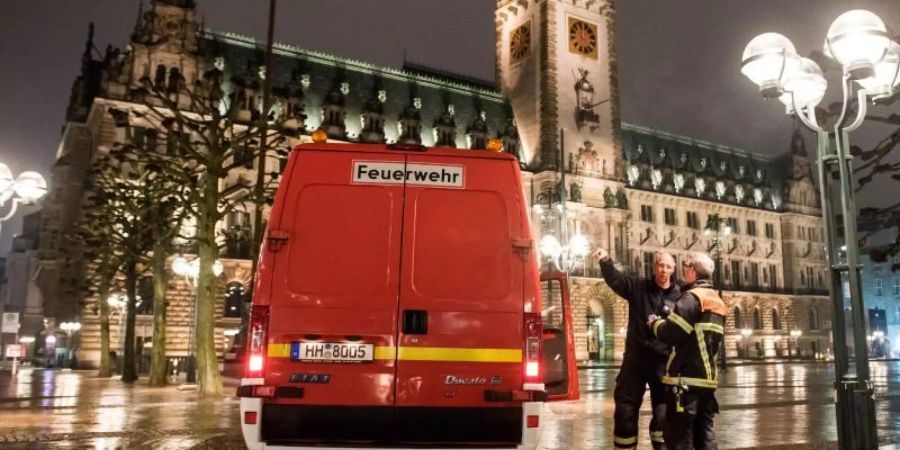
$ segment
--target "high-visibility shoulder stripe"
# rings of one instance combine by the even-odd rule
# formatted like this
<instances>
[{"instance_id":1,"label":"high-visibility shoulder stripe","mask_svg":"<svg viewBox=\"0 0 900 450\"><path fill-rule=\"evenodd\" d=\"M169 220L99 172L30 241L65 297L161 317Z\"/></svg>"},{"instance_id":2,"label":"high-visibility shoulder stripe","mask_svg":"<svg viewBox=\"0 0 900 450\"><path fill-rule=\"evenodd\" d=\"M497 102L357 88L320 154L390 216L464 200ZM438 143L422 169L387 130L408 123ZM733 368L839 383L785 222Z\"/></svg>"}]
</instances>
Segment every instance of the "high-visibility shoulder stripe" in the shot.
<instances>
[{"instance_id":1,"label":"high-visibility shoulder stripe","mask_svg":"<svg viewBox=\"0 0 900 450\"><path fill-rule=\"evenodd\" d=\"M687 321L677 314L673 312L673 313L669 314L668 318L666 319L671 321L683 329L685 333L690 334L693 332L693 328Z\"/></svg>"},{"instance_id":2,"label":"high-visibility shoulder stripe","mask_svg":"<svg viewBox=\"0 0 900 450\"><path fill-rule=\"evenodd\" d=\"M380 360L433 361L487 362L520 363L522 360L522 349L474 348L432 347L413 347L403 346L399 347L387 346L375 346L373 359ZM290 358L291 343L269 343L267 357L278 358Z\"/></svg>"}]
</instances>

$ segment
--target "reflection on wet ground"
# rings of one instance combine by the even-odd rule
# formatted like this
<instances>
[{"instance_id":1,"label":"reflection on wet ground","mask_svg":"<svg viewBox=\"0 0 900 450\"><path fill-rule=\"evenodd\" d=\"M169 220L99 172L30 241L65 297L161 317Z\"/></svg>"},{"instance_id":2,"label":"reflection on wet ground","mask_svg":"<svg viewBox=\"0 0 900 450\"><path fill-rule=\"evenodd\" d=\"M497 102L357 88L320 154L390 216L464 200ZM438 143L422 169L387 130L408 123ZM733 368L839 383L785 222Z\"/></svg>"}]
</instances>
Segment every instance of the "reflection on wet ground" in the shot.
<instances>
[{"instance_id":1,"label":"reflection on wet ground","mask_svg":"<svg viewBox=\"0 0 900 450\"><path fill-rule=\"evenodd\" d=\"M192 448L243 449L238 422L238 403L235 398L199 399L193 391L181 391L174 387L151 388L141 383L129 387L115 380L93 378L91 372L67 372L24 369L16 379L11 379L8 372L0 373L0 448L21 449L185 449ZM722 414L717 419L720 448L828 448L826 443L836 441L831 365L792 363L734 366L725 373L718 396ZM616 369L591 369L580 371L582 396L580 401L548 405L541 448L559 450L611 448L613 406L612 395ZM900 362L872 362L872 372L877 394L876 411L879 436L883 442L900 442ZM640 448L649 448L646 432L649 421L649 408L646 404L642 410Z\"/></svg>"}]
</instances>

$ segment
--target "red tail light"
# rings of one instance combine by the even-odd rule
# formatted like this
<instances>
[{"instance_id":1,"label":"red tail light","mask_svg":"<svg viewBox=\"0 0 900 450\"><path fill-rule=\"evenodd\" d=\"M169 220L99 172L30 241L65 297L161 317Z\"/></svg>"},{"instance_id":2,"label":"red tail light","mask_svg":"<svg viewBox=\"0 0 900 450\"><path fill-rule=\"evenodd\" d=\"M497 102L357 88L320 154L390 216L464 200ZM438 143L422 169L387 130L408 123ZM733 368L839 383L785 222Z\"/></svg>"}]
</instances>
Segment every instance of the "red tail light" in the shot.
<instances>
[{"instance_id":1,"label":"red tail light","mask_svg":"<svg viewBox=\"0 0 900 450\"><path fill-rule=\"evenodd\" d=\"M536 313L526 313L524 319L524 352L523 367L524 381L527 383L538 383L542 382L541 367L542 327L542 320L540 314Z\"/></svg>"},{"instance_id":2,"label":"red tail light","mask_svg":"<svg viewBox=\"0 0 900 450\"><path fill-rule=\"evenodd\" d=\"M249 326L249 330L247 338L247 365L245 374L246 378L262 378L265 365L267 346L267 341L269 314L269 307L262 305L253 305L251 309Z\"/></svg>"}]
</instances>

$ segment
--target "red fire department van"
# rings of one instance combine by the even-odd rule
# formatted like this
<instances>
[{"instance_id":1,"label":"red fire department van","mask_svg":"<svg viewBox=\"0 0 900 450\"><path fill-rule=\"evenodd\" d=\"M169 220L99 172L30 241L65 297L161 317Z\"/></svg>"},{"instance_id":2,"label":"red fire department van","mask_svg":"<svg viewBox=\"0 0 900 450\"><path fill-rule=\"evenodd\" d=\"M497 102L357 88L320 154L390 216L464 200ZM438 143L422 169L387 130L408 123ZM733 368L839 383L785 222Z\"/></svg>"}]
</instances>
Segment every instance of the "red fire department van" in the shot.
<instances>
[{"instance_id":1,"label":"red fire department van","mask_svg":"<svg viewBox=\"0 0 900 450\"><path fill-rule=\"evenodd\" d=\"M250 315L245 375L238 390L243 437L249 449L347 447L426 448L532 448L537 442L543 402L578 398L567 280L561 273L540 278L517 161L506 153L397 145L329 144L323 142L299 145L292 151L275 200L262 249Z\"/></svg>"}]
</instances>

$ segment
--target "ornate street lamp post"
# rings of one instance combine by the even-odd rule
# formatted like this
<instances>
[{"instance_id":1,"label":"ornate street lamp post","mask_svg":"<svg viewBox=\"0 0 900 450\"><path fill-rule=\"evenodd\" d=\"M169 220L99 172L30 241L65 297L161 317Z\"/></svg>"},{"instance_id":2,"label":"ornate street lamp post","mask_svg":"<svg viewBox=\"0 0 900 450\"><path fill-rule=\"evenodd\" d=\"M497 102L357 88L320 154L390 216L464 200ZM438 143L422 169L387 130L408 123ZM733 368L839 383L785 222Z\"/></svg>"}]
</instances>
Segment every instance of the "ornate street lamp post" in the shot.
<instances>
[{"instance_id":1,"label":"ornate street lamp post","mask_svg":"<svg viewBox=\"0 0 900 450\"><path fill-rule=\"evenodd\" d=\"M33 204L45 195L47 191L47 184L45 180L39 173L30 171L23 172L14 178L10 168L0 161L0 211L8 206L8 211L0 217L0 230L2 230L2 223L11 218L16 212L19 204ZM0 355L5 356L5 343L3 339L4 334L0 332ZM4 302L0 300L0 316L4 311Z\"/></svg>"},{"instance_id":2,"label":"ornate street lamp post","mask_svg":"<svg viewBox=\"0 0 900 450\"><path fill-rule=\"evenodd\" d=\"M719 298L723 298L723 290L724 280L722 276L722 258L721 237L731 235L732 230L725 219L720 217L718 213L710 215L704 231L704 235L711 236L712 240L713 248L715 252L715 284L718 289ZM726 370L726 358L727 348L725 344L725 336L723 332L723 338L721 342L719 365L720 370Z\"/></svg>"},{"instance_id":3,"label":"ornate street lamp post","mask_svg":"<svg viewBox=\"0 0 900 450\"><path fill-rule=\"evenodd\" d=\"M819 122L814 110L824 96L827 84L821 70L814 61L799 56L790 40L778 33L764 33L751 40L744 51L741 71L759 86L761 94L767 98L777 98L786 105L788 113L794 115L818 136L817 171L825 229L831 288L830 294L834 313L833 329L837 399L838 436L842 449L869 449L877 446L874 412L873 389L868 367L864 307L860 283L857 220L852 161L849 143L849 133L859 127L865 118L868 98L875 101L892 96L900 83L900 46L889 38L884 24L878 16L866 10L852 10L841 15L829 27L825 40L824 53L842 66L843 74L841 80L842 104L839 116L830 133ZM854 373L850 373L841 282L842 274L849 278L855 355ZM846 260L840 259L836 219L842 217ZM849 117L851 98L856 93L856 118ZM833 210L832 198L839 199L837 215Z\"/></svg>"},{"instance_id":4,"label":"ornate street lamp post","mask_svg":"<svg viewBox=\"0 0 900 450\"><path fill-rule=\"evenodd\" d=\"M172 263L172 271L178 275L183 276L190 286L192 291L190 321L189 322L189 333L188 354L184 369L186 373L186 383L192 384L196 382L196 364L194 350L196 343L195 328L196 330L196 297L197 281L200 271L199 262L199 258L188 260L181 256L177 256ZM218 259L213 264L213 272L216 277L220 276L223 271L223 265Z\"/></svg>"},{"instance_id":5,"label":"ornate street lamp post","mask_svg":"<svg viewBox=\"0 0 900 450\"><path fill-rule=\"evenodd\" d=\"M541 224L556 224L555 232L546 232L541 238L538 247L541 257L549 259L552 268L558 271L571 272L576 268L579 262L583 263L586 257L590 252L590 245L586 237L581 233L577 221L575 225L575 234L570 239L568 229L568 213L566 204L568 200L565 177L566 172L565 163L565 156L564 133L560 129L560 150L559 165L560 179L556 189L541 193L537 197L538 201L533 208L542 217ZM558 234L560 238L555 237L554 233ZM546 207L542 204L546 200Z\"/></svg>"}]
</instances>

